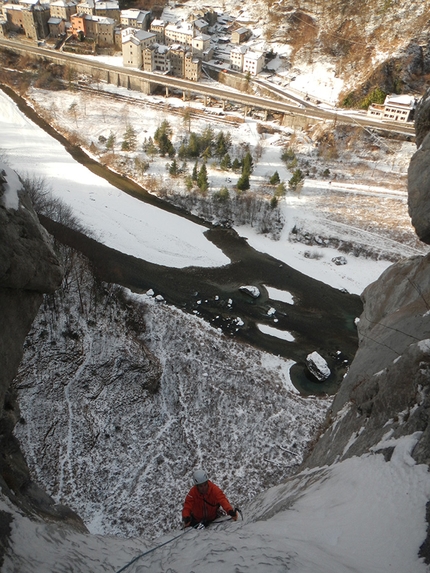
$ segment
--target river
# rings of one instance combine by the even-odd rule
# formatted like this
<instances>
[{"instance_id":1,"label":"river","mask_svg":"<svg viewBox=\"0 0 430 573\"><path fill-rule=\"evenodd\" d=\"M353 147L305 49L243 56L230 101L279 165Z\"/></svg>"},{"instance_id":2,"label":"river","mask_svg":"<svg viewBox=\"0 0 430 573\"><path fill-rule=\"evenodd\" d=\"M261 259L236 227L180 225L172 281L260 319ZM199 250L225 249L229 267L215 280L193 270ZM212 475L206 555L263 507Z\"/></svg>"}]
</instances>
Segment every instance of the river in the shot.
<instances>
[{"instance_id":1,"label":"river","mask_svg":"<svg viewBox=\"0 0 430 573\"><path fill-rule=\"evenodd\" d=\"M11 90L3 86L3 90L11 97L26 116L60 142L74 159L121 190L143 201L181 217L185 217L207 227L206 236L232 260L229 265L213 268L190 267L183 269L165 267L136 258L107 247L84 235L41 217L42 222L54 236L84 253L93 263L101 279L125 286L136 292L146 292L150 287L168 302L190 313L197 314L225 333L268 352L294 360L296 364L291 370L291 380L302 394L332 394L336 392L357 348L357 336L354 320L363 311L360 297L340 291L301 273L267 254L258 252L233 230L214 226L150 194L132 181L112 172L89 157L78 147L72 145L41 119L25 101ZM333 374L320 384L309 374L305 365L306 356L316 349L327 361ZM294 297L294 305L270 299L265 286L287 291ZM257 325L265 325L293 334L294 340L289 341L263 333ZM243 285L255 285L262 295L255 299L238 289ZM269 308L276 308L276 324L268 313ZM243 323L237 323L238 316Z\"/></svg>"}]
</instances>

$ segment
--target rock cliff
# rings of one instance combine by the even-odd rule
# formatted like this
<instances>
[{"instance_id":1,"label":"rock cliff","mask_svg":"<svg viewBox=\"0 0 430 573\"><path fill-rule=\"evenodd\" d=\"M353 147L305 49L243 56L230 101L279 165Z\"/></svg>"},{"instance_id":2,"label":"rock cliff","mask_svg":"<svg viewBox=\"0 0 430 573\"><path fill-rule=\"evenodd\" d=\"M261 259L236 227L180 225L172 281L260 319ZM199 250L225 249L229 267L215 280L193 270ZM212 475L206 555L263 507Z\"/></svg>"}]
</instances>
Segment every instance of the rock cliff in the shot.
<instances>
[{"instance_id":1,"label":"rock cliff","mask_svg":"<svg viewBox=\"0 0 430 573\"><path fill-rule=\"evenodd\" d=\"M359 349L329 412L323 433L306 462L306 467L318 467L377 450L378 444L388 437L394 439L419 432L420 437L411 454L417 463L430 465L430 254L401 261L387 269L376 282L368 286L363 293L364 309L358 324ZM430 182L428 166L430 162L430 115L429 92L420 103L416 124L418 149L411 161L408 176L409 212L418 236L423 242L430 243ZM430 563L430 542L428 538L421 548L421 555ZM384 450L385 459L390 460L393 449L389 447Z\"/></svg>"},{"instance_id":2,"label":"rock cliff","mask_svg":"<svg viewBox=\"0 0 430 573\"><path fill-rule=\"evenodd\" d=\"M65 507L55 505L52 499L31 480L26 463L21 453L19 445L12 433L20 413L10 392L10 385L15 375L22 357L24 341L41 304L44 293L54 291L61 282L62 270L52 248L48 235L39 223L30 201L22 191L22 185L16 174L7 166L0 164L0 355L2 360L0 370L0 484L2 492L16 505L30 515L36 515L73 522L83 530L84 526L77 516ZM11 518L6 512L2 511L0 517L0 563L7 543L8 529Z\"/></svg>"}]
</instances>

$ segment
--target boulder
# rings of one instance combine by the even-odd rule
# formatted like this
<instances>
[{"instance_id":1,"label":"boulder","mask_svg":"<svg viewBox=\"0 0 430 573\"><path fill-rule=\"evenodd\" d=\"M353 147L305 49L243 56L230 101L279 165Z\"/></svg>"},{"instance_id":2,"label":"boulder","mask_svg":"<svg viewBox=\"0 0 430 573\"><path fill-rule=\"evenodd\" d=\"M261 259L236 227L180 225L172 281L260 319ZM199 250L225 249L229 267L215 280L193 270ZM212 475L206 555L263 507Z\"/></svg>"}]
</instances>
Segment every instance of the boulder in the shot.
<instances>
[{"instance_id":1,"label":"boulder","mask_svg":"<svg viewBox=\"0 0 430 573\"><path fill-rule=\"evenodd\" d=\"M306 364L308 369L311 373L318 381L322 381L326 379L330 376L331 372L326 361L318 352L314 351L306 357Z\"/></svg>"},{"instance_id":2,"label":"boulder","mask_svg":"<svg viewBox=\"0 0 430 573\"><path fill-rule=\"evenodd\" d=\"M260 295L260 291L257 287L250 285L246 285L239 287L239 290L250 296L255 299L259 297Z\"/></svg>"}]
</instances>

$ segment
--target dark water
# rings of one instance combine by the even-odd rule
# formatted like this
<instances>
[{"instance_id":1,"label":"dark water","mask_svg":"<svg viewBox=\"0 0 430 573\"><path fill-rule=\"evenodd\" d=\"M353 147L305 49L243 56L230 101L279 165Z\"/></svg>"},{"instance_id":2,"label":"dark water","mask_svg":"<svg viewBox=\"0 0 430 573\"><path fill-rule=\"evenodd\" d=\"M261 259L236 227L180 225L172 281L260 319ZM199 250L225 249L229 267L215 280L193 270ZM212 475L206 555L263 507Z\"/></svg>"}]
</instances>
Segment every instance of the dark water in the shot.
<instances>
[{"instance_id":1,"label":"dark water","mask_svg":"<svg viewBox=\"0 0 430 573\"><path fill-rule=\"evenodd\" d=\"M120 189L146 202L204 225L208 228L206 236L232 260L231 264L216 268L191 267L184 269L170 268L146 262L111 249L77 232L41 217L42 223L60 240L82 251L93 263L101 279L120 284L138 292L144 292L151 288L168 302L188 312L197 314L228 335L271 353L292 359L298 363L291 370L292 382L302 394L332 394L336 392L345 372L346 365L351 362L357 348L357 336L353 320L362 313L362 303L358 296L347 294L306 276L268 255L259 252L250 247L245 239L238 236L234 230L214 227L151 195L131 181L108 170L91 159L80 149L71 145L47 124L20 98L10 90L2 88L30 119L62 143L75 160L84 165ZM325 358L333 373L324 383L319 383L308 373L304 363L307 355L316 350ZM257 328L257 324L265 324L291 333L295 338L294 343L264 334ZM293 295L295 301L293 305L269 299L265 285L287 291ZM238 290L241 285L256 285L262 294L257 300ZM266 313L272 307L276 309L277 324ZM239 317L244 323L241 327L235 320Z\"/></svg>"}]
</instances>

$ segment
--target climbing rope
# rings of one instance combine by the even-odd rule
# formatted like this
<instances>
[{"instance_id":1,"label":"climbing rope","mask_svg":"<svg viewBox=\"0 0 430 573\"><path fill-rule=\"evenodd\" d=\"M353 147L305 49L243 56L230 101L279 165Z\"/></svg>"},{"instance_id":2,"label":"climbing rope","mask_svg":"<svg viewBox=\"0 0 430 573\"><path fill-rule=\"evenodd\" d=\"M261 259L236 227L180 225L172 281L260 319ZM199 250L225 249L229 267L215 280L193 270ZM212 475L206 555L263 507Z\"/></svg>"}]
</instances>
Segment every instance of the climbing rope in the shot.
<instances>
[{"instance_id":1,"label":"climbing rope","mask_svg":"<svg viewBox=\"0 0 430 573\"><path fill-rule=\"evenodd\" d=\"M180 534L171 539L166 541L151 549L143 553L141 553L119 570L115 573L121 573L126 570L129 566L136 562L139 559L144 556L149 554L157 549L166 545L172 542L177 539L183 535L188 531L193 530L193 529L194 528L191 527L184 529Z\"/></svg>"},{"instance_id":2,"label":"climbing rope","mask_svg":"<svg viewBox=\"0 0 430 573\"><path fill-rule=\"evenodd\" d=\"M154 547L147 551L140 554L133 559L119 570L115 573L121 573L143 556L145 556L162 547L174 541L185 534L187 531L191 531L197 529L205 529L205 524L201 523L193 527L184 528L181 533L174 537ZM213 521L214 524L223 522L231 520L231 517L224 518L217 520ZM236 507L236 510L240 515L243 521L243 515L240 509Z\"/></svg>"}]
</instances>

